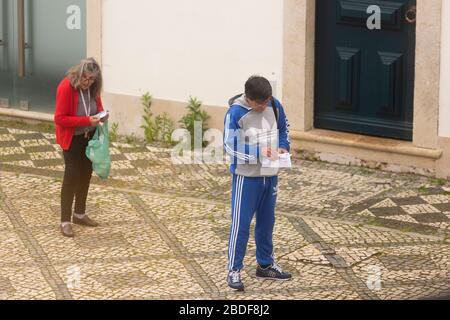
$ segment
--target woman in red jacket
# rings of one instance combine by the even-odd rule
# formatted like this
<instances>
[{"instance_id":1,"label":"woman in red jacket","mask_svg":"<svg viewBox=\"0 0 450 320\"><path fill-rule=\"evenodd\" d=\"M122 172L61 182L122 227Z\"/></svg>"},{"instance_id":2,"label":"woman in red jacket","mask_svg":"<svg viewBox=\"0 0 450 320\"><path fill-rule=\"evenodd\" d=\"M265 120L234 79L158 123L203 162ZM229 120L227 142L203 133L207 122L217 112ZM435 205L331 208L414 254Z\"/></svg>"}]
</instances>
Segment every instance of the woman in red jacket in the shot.
<instances>
[{"instance_id":1,"label":"woman in red jacket","mask_svg":"<svg viewBox=\"0 0 450 320\"><path fill-rule=\"evenodd\" d=\"M74 237L72 226L72 208L75 197L75 209L73 213L73 223L96 228L99 224L86 215L86 204L90 182L93 170L91 161L86 156L86 148L90 139L92 138L96 128L99 123L107 120L107 118L100 119L94 116L103 110L102 102L100 96L102 88L102 75L100 67L94 58L83 60L79 65L72 67L68 72L67 76L60 84L57 90L55 119L56 129L56 140L63 150L65 165L65 171L61 194L61 233L67 237Z\"/></svg>"}]
</instances>

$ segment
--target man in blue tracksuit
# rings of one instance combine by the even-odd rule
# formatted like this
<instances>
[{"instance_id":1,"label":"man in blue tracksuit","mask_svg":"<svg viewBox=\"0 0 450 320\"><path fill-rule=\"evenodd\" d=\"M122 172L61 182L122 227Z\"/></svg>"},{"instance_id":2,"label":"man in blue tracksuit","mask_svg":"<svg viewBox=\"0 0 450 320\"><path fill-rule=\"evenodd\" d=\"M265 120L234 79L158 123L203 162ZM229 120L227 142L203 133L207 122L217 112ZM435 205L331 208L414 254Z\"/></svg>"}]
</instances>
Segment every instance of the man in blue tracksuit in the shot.
<instances>
[{"instance_id":1,"label":"man in blue tracksuit","mask_svg":"<svg viewBox=\"0 0 450 320\"><path fill-rule=\"evenodd\" d=\"M245 94L230 99L230 107L225 119L224 147L226 152L231 158L231 171L233 175L232 196L232 222L229 242L228 261L229 259L227 283L232 289L240 291L244 290L241 275L249 237L251 221L256 216L255 234L257 267L256 276L261 279L282 280L288 280L292 278L291 274L283 271L275 262L273 248L273 232L275 221L275 210L278 188L278 176L279 168L266 164L278 159L279 155L290 152L290 147L288 123L284 110L280 102L272 96L272 88L269 81L263 77L253 76L247 82L245 86Z\"/></svg>"}]
</instances>

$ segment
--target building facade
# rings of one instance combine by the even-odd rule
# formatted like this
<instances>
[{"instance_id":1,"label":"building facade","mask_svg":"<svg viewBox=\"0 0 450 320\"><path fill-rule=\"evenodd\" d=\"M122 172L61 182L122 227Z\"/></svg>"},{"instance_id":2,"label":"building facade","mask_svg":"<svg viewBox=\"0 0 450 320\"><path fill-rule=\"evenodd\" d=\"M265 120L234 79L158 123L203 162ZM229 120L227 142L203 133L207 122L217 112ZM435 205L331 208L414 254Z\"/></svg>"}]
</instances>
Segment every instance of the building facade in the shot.
<instances>
[{"instance_id":1,"label":"building facade","mask_svg":"<svg viewBox=\"0 0 450 320\"><path fill-rule=\"evenodd\" d=\"M211 117L209 127L222 129L228 98L243 91L243 84L250 74L262 74L272 82L276 94L284 103L291 125L291 136L296 154L327 161L376 167L394 171L413 172L446 178L450 177L450 5L446 0L262 0L232 1L190 0L185 1L133 0L125 1L113 0L65 1L37 0L0 0L0 84L0 114L39 119L51 119L55 84L69 66L85 56L93 56L101 62L104 73L104 103L123 134L141 134L142 108L140 97L145 91L154 95L154 113L167 112L175 120L182 118L189 96L199 97ZM375 5L380 9L381 29L369 29L366 22L371 15L369 7Z\"/></svg>"}]
</instances>

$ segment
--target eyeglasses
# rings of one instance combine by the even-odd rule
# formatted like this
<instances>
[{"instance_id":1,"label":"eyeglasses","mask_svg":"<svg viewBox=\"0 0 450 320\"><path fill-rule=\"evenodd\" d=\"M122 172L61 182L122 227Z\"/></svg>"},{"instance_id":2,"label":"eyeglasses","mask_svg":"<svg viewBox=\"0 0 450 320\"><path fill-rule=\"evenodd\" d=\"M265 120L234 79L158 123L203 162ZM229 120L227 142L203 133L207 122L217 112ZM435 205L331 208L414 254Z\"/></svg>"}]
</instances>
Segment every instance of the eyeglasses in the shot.
<instances>
[{"instance_id":1,"label":"eyeglasses","mask_svg":"<svg viewBox=\"0 0 450 320\"><path fill-rule=\"evenodd\" d=\"M86 77L82 77L82 80L81 80L83 83L88 82L92 82L92 83L96 81L96 77L95 76L93 77L88 77L90 78Z\"/></svg>"}]
</instances>

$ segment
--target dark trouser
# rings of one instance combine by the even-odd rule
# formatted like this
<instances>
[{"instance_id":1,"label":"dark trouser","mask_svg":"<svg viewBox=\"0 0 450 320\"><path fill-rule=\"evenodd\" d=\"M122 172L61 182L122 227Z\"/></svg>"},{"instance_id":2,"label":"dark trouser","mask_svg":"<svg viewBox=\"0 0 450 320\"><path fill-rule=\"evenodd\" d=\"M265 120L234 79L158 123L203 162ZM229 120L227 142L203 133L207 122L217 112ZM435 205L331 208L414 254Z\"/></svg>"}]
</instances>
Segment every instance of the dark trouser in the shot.
<instances>
[{"instance_id":1,"label":"dark trouser","mask_svg":"<svg viewBox=\"0 0 450 320\"><path fill-rule=\"evenodd\" d=\"M61 222L71 222L72 218L72 207L75 196L75 213L81 215L86 213L86 203L91 179L93 170L92 167L92 163L85 155L87 145L93 134L91 133L87 139L84 135L74 136L70 149L64 152L65 169L64 180L62 185L61 200Z\"/></svg>"}]
</instances>

